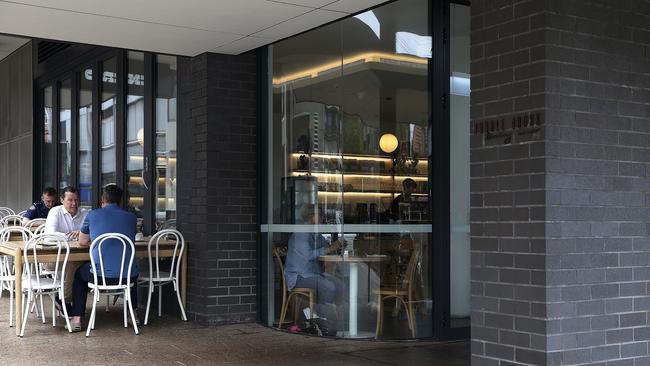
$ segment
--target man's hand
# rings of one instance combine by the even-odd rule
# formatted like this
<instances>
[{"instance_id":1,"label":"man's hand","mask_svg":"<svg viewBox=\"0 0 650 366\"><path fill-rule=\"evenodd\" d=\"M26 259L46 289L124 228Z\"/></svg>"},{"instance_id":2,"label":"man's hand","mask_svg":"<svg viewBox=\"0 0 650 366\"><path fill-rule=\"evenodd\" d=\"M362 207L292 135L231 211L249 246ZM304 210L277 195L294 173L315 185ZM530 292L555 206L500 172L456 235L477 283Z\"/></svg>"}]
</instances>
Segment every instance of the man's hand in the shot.
<instances>
[{"instance_id":1,"label":"man's hand","mask_svg":"<svg viewBox=\"0 0 650 366\"><path fill-rule=\"evenodd\" d=\"M327 254L335 253L339 251L346 243L347 242L343 239L339 239L331 244L327 249Z\"/></svg>"},{"instance_id":2,"label":"man's hand","mask_svg":"<svg viewBox=\"0 0 650 366\"><path fill-rule=\"evenodd\" d=\"M80 246L85 247L87 247L91 245L90 236L87 234L83 234L85 233L81 232L79 234L79 242Z\"/></svg>"},{"instance_id":3,"label":"man's hand","mask_svg":"<svg viewBox=\"0 0 650 366\"><path fill-rule=\"evenodd\" d=\"M71 240L78 240L80 232L79 230L74 230L76 231L71 231L65 234L66 238L66 239Z\"/></svg>"}]
</instances>

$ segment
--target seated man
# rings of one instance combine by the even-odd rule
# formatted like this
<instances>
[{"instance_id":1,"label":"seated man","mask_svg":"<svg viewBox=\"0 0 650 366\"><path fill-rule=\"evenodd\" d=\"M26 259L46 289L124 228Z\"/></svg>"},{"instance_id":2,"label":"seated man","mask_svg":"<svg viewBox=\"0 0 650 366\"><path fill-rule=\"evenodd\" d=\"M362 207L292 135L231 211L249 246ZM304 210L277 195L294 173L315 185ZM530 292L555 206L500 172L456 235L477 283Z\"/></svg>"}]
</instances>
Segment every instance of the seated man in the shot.
<instances>
[{"instance_id":1,"label":"seated man","mask_svg":"<svg viewBox=\"0 0 650 366\"><path fill-rule=\"evenodd\" d=\"M27 210L22 221L23 226L27 225L30 222L35 219L46 219L51 208L53 208L57 203L57 194L55 189L51 187L46 187L42 193L41 200L32 204Z\"/></svg>"},{"instance_id":2,"label":"seated man","mask_svg":"<svg viewBox=\"0 0 650 366\"><path fill-rule=\"evenodd\" d=\"M78 189L68 186L63 189L61 200L62 205L53 207L49 211L45 225L44 233L59 233L65 235L68 240L77 240L83 222L86 217L87 211L79 208L80 201ZM65 299L69 300L72 295L72 287L73 277L72 275L78 266L78 262L71 262L69 261L66 266L66 274L64 286L64 293ZM53 271L55 266L45 264L45 269ZM61 305L57 297L57 305L60 309Z\"/></svg>"},{"instance_id":3,"label":"seated man","mask_svg":"<svg viewBox=\"0 0 650 366\"><path fill-rule=\"evenodd\" d=\"M136 215L120 208L123 192L117 185L109 184L102 189L101 208L90 212L87 216L81 229L79 241L81 246L90 246L91 242L101 235L107 233L120 233L134 241L136 232ZM94 282L91 263L85 263L79 267L74 276L71 326L73 331L81 331L81 317L85 315L88 287L88 283ZM107 284L118 284L121 271L126 277L128 268L128 263L126 259L122 269L121 262L123 246L121 242L111 242L107 241L102 244L102 258ZM131 282L136 284L139 273L138 261L134 260L131 270ZM137 288L135 284L130 290L131 299L134 312L137 308ZM95 247L91 254L94 259L97 271L102 271L99 267L100 259L99 247ZM131 254L131 250L128 245L125 253L127 260ZM98 277L98 282L102 280Z\"/></svg>"},{"instance_id":4,"label":"seated man","mask_svg":"<svg viewBox=\"0 0 650 366\"><path fill-rule=\"evenodd\" d=\"M318 258L323 255L335 253L341 249L346 241L340 239L328 245L328 241L321 234L311 233L294 233L289 240L285 268L286 283L289 290L296 288L310 288L316 290L317 302L316 312L326 317L332 322L331 326L335 328L336 316L335 312L329 311L321 306L321 304L331 304L340 299L344 291L344 285L342 281L331 275L322 272ZM315 225L321 223L322 213L312 204L306 204L303 208L301 215L305 224L311 224Z\"/></svg>"}]
</instances>

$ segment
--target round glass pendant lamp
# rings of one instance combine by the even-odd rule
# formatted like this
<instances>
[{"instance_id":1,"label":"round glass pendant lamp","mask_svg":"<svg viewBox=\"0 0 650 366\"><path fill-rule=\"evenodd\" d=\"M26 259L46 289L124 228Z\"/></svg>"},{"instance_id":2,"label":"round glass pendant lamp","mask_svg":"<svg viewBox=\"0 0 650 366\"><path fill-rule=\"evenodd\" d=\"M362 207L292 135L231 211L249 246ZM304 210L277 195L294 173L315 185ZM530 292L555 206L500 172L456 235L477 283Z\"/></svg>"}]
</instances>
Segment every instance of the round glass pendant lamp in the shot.
<instances>
[{"instance_id":1,"label":"round glass pendant lamp","mask_svg":"<svg viewBox=\"0 0 650 366\"><path fill-rule=\"evenodd\" d=\"M386 153L391 153L395 151L397 149L398 145L398 140L396 136L390 133L385 133L387 134L383 134L380 138L379 145L382 151Z\"/></svg>"}]
</instances>

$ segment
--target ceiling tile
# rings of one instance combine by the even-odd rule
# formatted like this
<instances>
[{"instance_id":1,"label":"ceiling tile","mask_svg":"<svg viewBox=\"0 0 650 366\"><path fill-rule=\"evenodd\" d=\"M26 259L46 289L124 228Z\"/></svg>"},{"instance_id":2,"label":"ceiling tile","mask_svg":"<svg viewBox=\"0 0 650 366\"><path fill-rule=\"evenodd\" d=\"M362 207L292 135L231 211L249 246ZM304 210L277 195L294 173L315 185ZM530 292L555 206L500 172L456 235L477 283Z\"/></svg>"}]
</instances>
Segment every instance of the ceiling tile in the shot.
<instances>
[{"instance_id":1,"label":"ceiling tile","mask_svg":"<svg viewBox=\"0 0 650 366\"><path fill-rule=\"evenodd\" d=\"M388 2L385 0L340 0L333 3L323 7L323 9L338 11L349 13L356 13L383 3Z\"/></svg>"},{"instance_id":2,"label":"ceiling tile","mask_svg":"<svg viewBox=\"0 0 650 366\"><path fill-rule=\"evenodd\" d=\"M232 42L242 36L234 34L200 30L156 24L99 16L21 5L12 3L0 2L0 32L4 32L51 39L151 51L192 56L199 54L213 48L217 45Z\"/></svg>"},{"instance_id":3,"label":"ceiling tile","mask_svg":"<svg viewBox=\"0 0 650 366\"><path fill-rule=\"evenodd\" d=\"M248 36L225 45L216 48L210 51L217 53L233 54L235 55L267 45L273 42L273 39L264 38Z\"/></svg>"},{"instance_id":4,"label":"ceiling tile","mask_svg":"<svg viewBox=\"0 0 650 366\"><path fill-rule=\"evenodd\" d=\"M305 6L313 8L319 8L327 5L336 1L337 0L269 0L267 1L274 2L285 3L297 5Z\"/></svg>"},{"instance_id":5,"label":"ceiling tile","mask_svg":"<svg viewBox=\"0 0 650 366\"><path fill-rule=\"evenodd\" d=\"M305 14L287 21L254 34L254 36L265 38L269 38L277 40L311 29L340 18L345 17L344 13L322 10L317 9Z\"/></svg>"},{"instance_id":6,"label":"ceiling tile","mask_svg":"<svg viewBox=\"0 0 650 366\"><path fill-rule=\"evenodd\" d=\"M189 2L173 0L157 0L154 7L150 1L124 0L103 1L99 0L58 0L54 3L50 0L21 0L20 3L96 15L102 15L134 20L208 30L248 35L281 22L305 13L313 9L307 7L264 0L193 0Z\"/></svg>"}]
</instances>

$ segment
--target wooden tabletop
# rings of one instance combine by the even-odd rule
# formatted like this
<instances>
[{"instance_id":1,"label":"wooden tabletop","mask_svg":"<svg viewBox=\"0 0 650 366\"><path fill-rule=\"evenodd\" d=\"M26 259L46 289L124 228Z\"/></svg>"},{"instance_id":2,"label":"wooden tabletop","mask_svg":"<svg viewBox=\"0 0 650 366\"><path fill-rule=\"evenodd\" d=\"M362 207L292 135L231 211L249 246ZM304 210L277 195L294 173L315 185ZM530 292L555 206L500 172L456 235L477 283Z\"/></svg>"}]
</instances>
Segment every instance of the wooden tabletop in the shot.
<instances>
[{"instance_id":1,"label":"wooden tabletop","mask_svg":"<svg viewBox=\"0 0 650 366\"><path fill-rule=\"evenodd\" d=\"M0 253L8 255L12 255L17 249L24 249L24 241L20 240L11 240L0 244ZM88 246L81 246L78 241L68 241L69 248L71 253L81 253L90 251ZM136 252L146 251L150 237L145 237L141 239L134 241ZM176 240L167 240L161 239L159 242L159 250L168 249L176 244ZM56 252L56 246L38 246L38 251L47 251L50 249ZM155 246L152 246L152 253L155 249Z\"/></svg>"},{"instance_id":2,"label":"wooden tabletop","mask_svg":"<svg viewBox=\"0 0 650 366\"><path fill-rule=\"evenodd\" d=\"M356 263L363 262L381 262L389 260L389 256L385 255L378 255L356 256L329 255L318 256L319 261L328 262L352 262Z\"/></svg>"}]
</instances>

